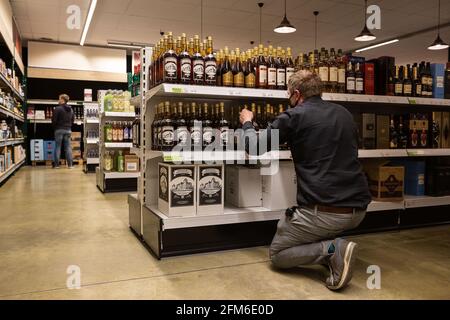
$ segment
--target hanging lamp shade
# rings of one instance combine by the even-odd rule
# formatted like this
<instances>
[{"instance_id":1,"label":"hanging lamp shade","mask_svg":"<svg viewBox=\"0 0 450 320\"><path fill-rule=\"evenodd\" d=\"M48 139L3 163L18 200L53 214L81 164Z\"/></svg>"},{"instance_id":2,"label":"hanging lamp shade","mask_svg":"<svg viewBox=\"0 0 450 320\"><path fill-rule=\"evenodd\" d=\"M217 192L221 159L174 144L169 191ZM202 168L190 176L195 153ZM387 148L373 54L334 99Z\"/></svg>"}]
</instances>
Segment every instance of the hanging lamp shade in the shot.
<instances>
[{"instance_id":1,"label":"hanging lamp shade","mask_svg":"<svg viewBox=\"0 0 450 320\"><path fill-rule=\"evenodd\" d=\"M286 0L284 1L284 5L285 11L284 17L281 22L274 30L274 32L279 33L292 33L296 31L296 28L291 24L287 18L286 4Z\"/></svg>"},{"instance_id":2,"label":"hanging lamp shade","mask_svg":"<svg viewBox=\"0 0 450 320\"><path fill-rule=\"evenodd\" d=\"M372 34L368 28L367 27L366 17L367 5L367 0L365 0L364 13L364 27L359 35L354 38L355 41L371 41L376 39L376 36Z\"/></svg>"},{"instance_id":3,"label":"hanging lamp shade","mask_svg":"<svg viewBox=\"0 0 450 320\"><path fill-rule=\"evenodd\" d=\"M439 34L438 34L436 39L435 40L428 48L430 50L439 50L446 49L450 46L441 39Z\"/></svg>"}]
</instances>

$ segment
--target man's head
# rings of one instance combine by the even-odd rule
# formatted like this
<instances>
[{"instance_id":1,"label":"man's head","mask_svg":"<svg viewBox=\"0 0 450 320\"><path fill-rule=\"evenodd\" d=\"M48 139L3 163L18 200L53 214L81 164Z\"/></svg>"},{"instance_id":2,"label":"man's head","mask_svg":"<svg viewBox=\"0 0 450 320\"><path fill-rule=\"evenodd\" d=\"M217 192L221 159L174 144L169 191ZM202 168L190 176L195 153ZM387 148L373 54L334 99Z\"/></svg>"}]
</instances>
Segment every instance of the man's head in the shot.
<instances>
[{"instance_id":1,"label":"man's head","mask_svg":"<svg viewBox=\"0 0 450 320\"><path fill-rule=\"evenodd\" d=\"M63 105L68 103L70 99L68 95L66 94L61 94L59 97L59 101L58 101L60 105Z\"/></svg>"},{"instance_id":2,"label":"man's head","mask_svg":"<svg viewBox=\"0 0 450 320\"><path fill-rule=\"evenodd\" d=\"M319 76L316 74L306 70L300 70L291 76L288 83L288 90L290 103L292 107L302 103L305 100L311 97L316 96L320 96L322 92L322 82Z\"/></svg>"}]
</instances>

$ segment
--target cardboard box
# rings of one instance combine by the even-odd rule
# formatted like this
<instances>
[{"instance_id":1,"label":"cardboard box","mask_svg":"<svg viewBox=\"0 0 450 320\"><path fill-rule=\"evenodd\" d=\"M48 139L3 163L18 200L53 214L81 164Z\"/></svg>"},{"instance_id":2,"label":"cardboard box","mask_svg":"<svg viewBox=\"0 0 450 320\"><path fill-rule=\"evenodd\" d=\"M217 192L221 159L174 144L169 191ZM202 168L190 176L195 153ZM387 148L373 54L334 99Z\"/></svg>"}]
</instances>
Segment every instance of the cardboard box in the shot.
<instances>
[{"instance_id":1,"label":"cardboard box","mask_svg":"<svg viewBox=\"0 0 450 320\"><path fill-rule=\"evenodd\" d=\"M433 112L432 117L432 131L433 129L432 136L432 148L441 148L442 134L442 112Z\"/></svg>"},{"instance_id":2,"label":"cardboard box","mask_svg":"<svg viewBox=\"0 0 450 320\"><path fill-rule=\"evenodd\" d=\"M368 61L374 64L375 80L375 94L380 95L387 95L388 91L388 83L389 77L395 65L395 57L383 56L377 59L373 59Z\"/></svg>"},{"instance_id":3,"label":"cardboard box","mask_svg":"<svg viewBox=\"0 0 450 320\"><path fill-rule=\"evenodd\" d=\"M444 76L444 98L446 99L450 99L450 62L447 62L446 68Z\"/></svg>"},{"instance_id":4,"label":"cardboard box","mask_svg":"<svg viewBox=\"0 0 450 320\"><path fill-rule=\"evenodd\" d=\"M426 194L430 196L443 196L450 195L450 166L433 166L427 167L426 186Z\"/></svg>"},{"instance_id":5,"label":"cardboard box","mask_svg":"<svg viewBox=\"0 0 450 320\"><path fill-rule=\"evenodd\" d=\"M363 115L362 113L362 126L361 130L362 134L362 148L365 149L375 149L376 147L376 121L375 114L364 113Z\"/></svg>"},{"instance_id":6,"label":"cardboard box","mask_svg":"<svg viewBox=\"0 0 450 320\"><path fill-rule=\"evenodd\" d=\"M139 170L139 158L135 155L125 155L125 172L138 172Z\"/></svg>"},{"instance_id":7,"label":"cardboard box","mask_svg":"<svg viewBox=\"0 0 450 320\"><path fill-rule=\"evenodd\" d=\"M84 101L87 102L92 102L92 89L84 89Z\"/></svg>"},{"instance_id":8,"label":"cardboard box","mask_svg":"<svg viewBox=\"0 0 450 320\"><path fill-rule=\"evenodd\" d=\"M450 112L443 112L442 115L442 125L441 146L443 148L450 148Z\"/></svg>"},{"instance_id":9,"label":"cardboard box","mask_svg":"<svg viewBox=\"0 0 450 320\"><path fill-rule=\"evenodd\" d=\"M194 216L196 213L196 199L195 195L196 191L196 167L193 165L175 165L160 163L158 168L159 180L159 186L158 209L164 214L170 217Z\"/></svg>"},{"instance_id":10,"label":"cardboard box","mask_svg":"<svg viewBox=\"0 0 450 320\"><path fill-rule=\"evenodd\" d=\"M409 131L408 144L409 148L429 148L429 124L428 115L424 114L410 114L409 125Z\"/></svg>"},{"instance_id":11,"label":"cardboard box","mask_svg":"<svg viewBox=\"0 0 450 320\"><path fill-rule=\"evenodd\" d=\"M71 141L80 141L81 143L82 137L81 132L72 132L71 137Z\"/></svg>"},{"instance_id":12,"label":"cardboard box","mask_svg":"<svg viewBox=\"0 0 450 320\"><path fill-rule=\"evenodd\" d=\"M376 145L377 149L389 149L390 147L390 116L388 115L377 115L376 124L377 128L376 141Z\"/></svg>"},{"instance_id":13,"label":"cardboard box","mask_svg":"<svg viewBox=\"0 0 450 320\"><path fill-rule=\"evenodd\" d=\"M237 207L247 208L248 207L262 207L262 177L260 173L260 169L246 166L226 166L226 187L225 196L227 203Z\"/></svg>"},{"instance_id":14,"label":"cardboard box","mask_svg":"<svg viewBox=\"0 0 450 320\"><path fill-rule=\"evenodd\" d=\"M364 93L367 95L374 95L375 93L375 68L373 63L369 63L367 61L364 65Z\"/></svg>"},{"instance_id":15,"label":"cardboard box","mask_svg":"<svg viewBox=\"0 0 450 320\"><path fill-rule=\"evenodd\" d=\"M224 169L224 165L197 165L197 179L196 183L197 189L196 196L197 194L197 210L196 208L197 215L214 215L223 214L224 210Z\"/></svg>"},{"instance_id":16,"label":"cardboard box","mask_svg":"<svg viewBox=\"0 0 450 320\"><path fill-rule=\"evenodd\" d=\"M45 160L44 147L44 141L41 139L34 139L30 141L30 148L31 156L30 154L31 161L41 161Z\"/></svg>"},{"instance_id":17,"label":"cardboard box","mask_svg":"<svg viewBox=\"0 0 450 320\"><path fill-rule=\"evenodd\" d=\"M432 63L431 66L431 74L433 78L433 87L432 85L433 98L443 99L444 97L444 86L445 68L445 64Z\"/></svg>"},{"instance_id":18,"label":"cardboard box","mask_svg":"<svg viewBox=\"0 0 450 320\"><path fill-rule=\"evenodd\" d=\"M279 161L279 171L274 175L262 176L262 185L263 207L272 210L284 210L297 204L297 183L295 169L292 161Z\"/></svg>"},{"instance_id":19,"label":"cardboard box","mask_svg":"<svg viewBox=\"0 0 450 320\"><path fill-rule=\"evenodd\" d=\"M34 111L34 115L33 119L40 120L45 120L46 118L45 111L43 110L36 110Z\"/></svg>"},{"instance_id":20,"label":"cardboard box","mask_svg":"<svg viewBox=\"0 0 450 320\"><path fill-rule=\"evenodd\" d=\"M380 201L401 201L404 197L404 167L400 166L389 166L388 163L383 160L377 160L373 161L369 161L364 164L364 170L367 175L369 183L369 188L373 198Z\"/></svg>"}]
</instances>

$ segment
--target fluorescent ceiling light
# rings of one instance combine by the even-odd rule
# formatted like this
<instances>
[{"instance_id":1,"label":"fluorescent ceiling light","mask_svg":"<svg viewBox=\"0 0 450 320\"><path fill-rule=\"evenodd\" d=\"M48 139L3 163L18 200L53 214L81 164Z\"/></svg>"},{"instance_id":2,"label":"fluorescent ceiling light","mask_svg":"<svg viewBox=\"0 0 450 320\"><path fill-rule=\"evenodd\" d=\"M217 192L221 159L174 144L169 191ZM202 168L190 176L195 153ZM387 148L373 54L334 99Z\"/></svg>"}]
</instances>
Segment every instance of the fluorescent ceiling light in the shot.
<instances>
[{"instance_id":1,"label":"fluorescent ceiling light","mask_svg":"<svg viewBox=\"0 0 450 320\"><path fill-rule=\"evenodd\" d=\"M150 47L155 46L151 44L139 43L131 43L115 41L108 41L107 44L110 47L126 48L135 49L141 49L145 47Z\"/></svg>"},{"instance_id":2,"label":"fluorescent ceiling light","mask_svg":"<svg viewBox=\"0 0 450 320\"><path fill-rule=\"evenodd\" d=\"M94 12L97 4L97 0L91 0L87 18L84 27L82 35L80 42L80 45L83 46L85 42L89 28L89 27L91 23Z\"/></svg>"},{"instance_id":3,"label":"fluorescent ceiling light","mask_svg":"<svg viewBox=\"0 0 450 320\"><path fill-rule=\"evenodd\" d=\"M399 41L399 39L396 39L392 40L377 44L363 48L355 50L355 52L360 52L372 49L383 46L391 44Z\"/></svg>"}]
</instances>

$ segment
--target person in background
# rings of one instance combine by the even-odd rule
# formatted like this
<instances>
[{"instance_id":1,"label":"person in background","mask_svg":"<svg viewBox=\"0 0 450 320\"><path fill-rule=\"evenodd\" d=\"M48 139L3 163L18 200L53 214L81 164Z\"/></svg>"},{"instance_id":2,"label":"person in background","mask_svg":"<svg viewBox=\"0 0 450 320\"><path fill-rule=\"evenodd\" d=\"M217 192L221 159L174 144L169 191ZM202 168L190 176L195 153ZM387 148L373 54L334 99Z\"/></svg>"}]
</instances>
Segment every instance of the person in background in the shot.
<instances>
[{"instance_id":1,"label":"person in background","mask_svg":"<svg viewBox=\"0 0 450 320\"><path fill-rule=\"evenodd\" d=\"M292 108L279 115L267 129L259 132L259 139L267 142L267 146L271 146L271 130L279 130L279 145L287 142L290 147L297 178L297 206L286 210L286 214L280 220L270 248L270 258L275 267L285 269L308 265L324 265L329 267L330 275L326 280L326 286L331 290L337 290L346 286L351 280L357 244L337 237L343 232L357 227L365 217L367 207L371 200L368 183L358 159L358 140L357 129L351 113L340 105L324 101L321 97L322 83L319 76L308 71L300 71L290 77L288 85L289 102ZM245 109L240 113L240 119L247 136L254 128L252 123L253 113Z\"/></svg>"},{"instance_id":2,"label":"person in background","mask_svg":"<svg viewBox=\"0 0 450 320\"><path fill-rule=\"evenodd\" d=\"M56 144L55 157L53 167L58 169L59 167L61 152L62 143L64 143L64 147L66 159L68 163L68 167L73 170L73 162L71 144L71 140L72 126L74 122L74 113L72 109L68 104L70 97L66 94L61 94L58 101L59 105L54 109L53 115L52 122L55 133L55 140Z\"/></svg>"}]
</instances>

